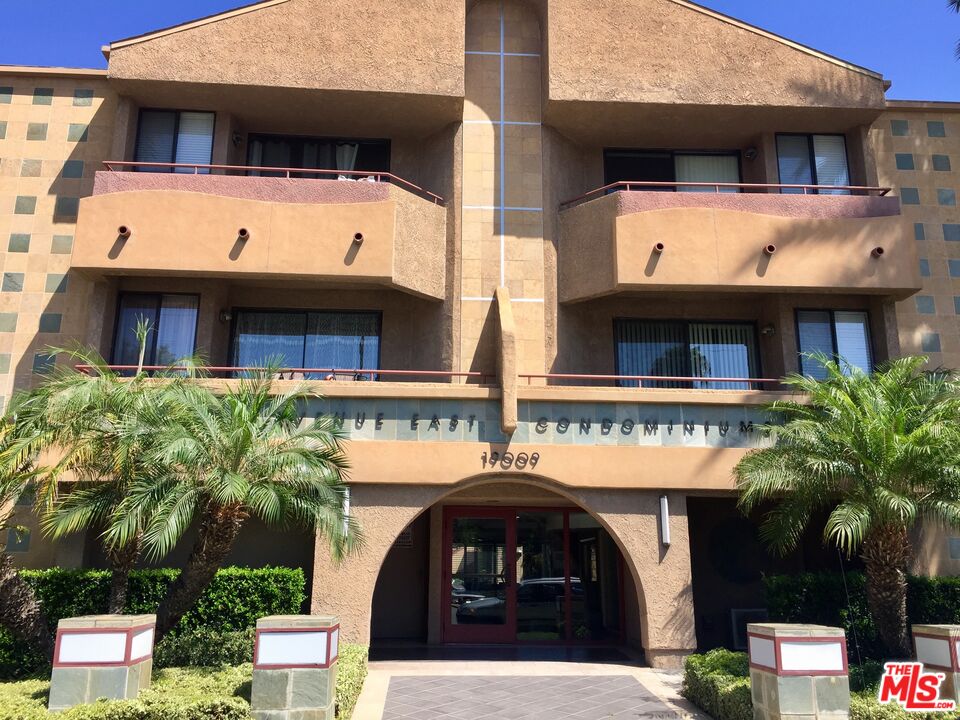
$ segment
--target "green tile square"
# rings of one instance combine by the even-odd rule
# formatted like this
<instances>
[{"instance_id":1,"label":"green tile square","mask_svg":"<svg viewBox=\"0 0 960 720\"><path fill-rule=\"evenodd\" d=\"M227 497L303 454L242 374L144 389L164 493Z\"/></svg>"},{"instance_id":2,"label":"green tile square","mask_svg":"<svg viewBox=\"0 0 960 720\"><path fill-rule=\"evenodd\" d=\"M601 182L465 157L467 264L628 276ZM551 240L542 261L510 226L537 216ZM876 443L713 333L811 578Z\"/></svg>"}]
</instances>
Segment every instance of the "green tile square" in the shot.
<instances>
[{"instance_id":1,"label":"green tile square","mask_svg":"<svg viewBox=\"0 0 960 720\"><path fill-rule=\"evenodd\" d=\"M53 88L38 87L34 89L33 98L33 105L51 105L54 92Z\"/></svg>"},{"instance_id":2,"label":"green tile square","mask_svg":"<svg viewBox=\"0 0 960 720\"><path fill-rule=\"evenodd\" d=\"M7 125L7 121L0 121L0 141L6 138Z\"/></svg>"},{"instance_id":3,"label":"green tile square","mask_svg":"<svg viewBox=\"0 0 960 720\"><path fill-rule=\"evenodd\" d=\"M941 206L956 206L957 203L956 198L956 191L952 189L944 189L942 188L937 190L938 204Z\"/></svg>"},{"instance_id":4,"label":"green tile square","mask_svg":"<svg viewBox=\"0 0 960 720\"><path fill-rule=\"evenodd\" d=\"M24 253L29 251L30 242L31 236L28 234L15 233L10 235L8 246L8 252L19 252Z\"/></svg>"},{"instance_id":5,"label":"green tile square","mask_svg":"<svg viewBox=\"0 0 960 720\"><path fill-rule=\"evenodd\" d=\"M81 124L71 123L68 128L68 141L75 142L86 142L88 138L88 124Z\"/></svg>"},{"instance_id":6,"label":"green tile square","mask_svg":"<svg viewBox=\"0 0 960 720\"><path fill-rule=\"evenodd\" d=\"M38 159L23 159L21 163L21 171L20 173L21 177L41 177L42 161Z\"/></svg>"},{"instance_id":7,"label":"green tile square","mask_svg":"<svg viewBox=\"0 0 960 720\"><path fill-rule=\"evenodd\" d=\"M934 171L951 172L951 162L950 157L946 155L934 154L932 157L932 166Z\"/></svg>"},{"instance_id":8,"label":"green tile square","mask_svg":"<svg viewBox=\"0 0 960 720\"><path fill-rule=\"evenodd\" d=\"M38 331L42 333L59 333L61 328L62 316L60 313L43 313L40 315Z\"/></svg>"},{"instance_id":9,"label":"green tile square","mask_svg":"<svg viewBox=\"0 0 960 720\"><path fill-rule=\"evenodd\" d=\"M915 170L914 158L911 153L895 153L895 162L897 170Z\"/></svg>"},{"instance_id":10,"label":"green tile square","mask_svg":"<svg viewBox=\"0 0 960 720\"><path fill-rule=\"evenodd\" d=\"M954 298L955 314L960 315L960 296L955 296Z\"/></svg>"},{"instance_id":11,"label":"green tile square","mask_svg":"<svg viewBox=\"0 0 960 720\"><path fill-rule=\"evenodd\" d=\"M934 296L918 295L915 297L916 309L919 314L930 315L934 315L936 311L935 308L935 300Z\"/></svg>"},{"instance_id":12,"label":"green tile square","mask_svg":"<svg viewBox=\"0 0 960 720\"><path fill-rule=\"evenodd\" d=\"M91 106L94 93L93 89L80 88L74 89L73 106Z\"/></svg>"},{"instance_id":13,"label":"green tile square","mask_svg":"<svg viewBox=\"0 0 960 720\"><path fill-rule=\"evenodd\" d=\"M8 352L0 355L0 374L5 374L9 373L11 361L11 356Z\"/></svg>"},{"instance_id":14,"label":"green tile square","mask_svg":"<svg viewBox=\"0 0 960 720\"><path fill-rule=\"evenodd\" d=\"M12 528L8 528L5 548L6 552L13 553L28 552L30 544L30 531L26 528L20 529Z\"/></svg>"},{"instance_id":15,"label":"green tile square","mask_svg":"<svg viewBox=\"0 0 960 720\"><path fill-rule=\"evenodd\" d=\"M65 293L68 286L68 277L64 274L49 273L46 278L45 292L52 293Z\"/></svg>"},{"instance_id":16,"label":"green tile square","mask_svg":"<svg viewBox=\"0 0 960 720\"><path fill-rule=\"evenodd\" d=\"M7 313L0 313L0 332L14 332L16 329L18 316L17 313L5 312Z\"/></svg>"},{"instance_id":17,"label":"green tile square","mask_svg":"<svg viewBox=\"0 0 960 720\"><path fill-rule=\"evenodd\" d=\"M32 367L34 373L44 375L48 374L53 370L56 360L56 355L51 355L46 352L39 352L34 355Z\"/></svg>"},{"instance_id":18,"label":"green tile square","mask_svg":"<svg viewBox=\"0 0 960 720\"><path fill-rule=\"evenodd\" d=\"M931 277L931 271L928 259L924 258L919 258L919 272L922 277Z\"/></svg>"},{"instance_id":19,"label":"green tile square","mask_svg":"<svg viewBox=\"0 0 960 720\"><path fill-rule=\"evenodd\" d=\"M914 230L915 240L920 241L925 240L925 228L923 223L914 223Z\"/></svg>"},{"instance_id":20,"label":"green tile square","mask_svg":"<svg viewBox=\"0 0 960 720\"><path fill-rule=\"evenodd\" d=\"M52 254L69 254L72 252L73 236L67 235L54 235L52 240L51 251Z\"/></svg>"},{"instance_id":21,"label":"green tile square","mask_svg":"<svg viewBox=\"0 0 960 720\"><path fill-rule=\"evenodd\" d=\"M47 137L48 124L44 123L29 123L27 127L27 132L26 139L29 141L45 141Z\"/></svg>"},{"instance_id":22,"label":"green tile square","mask_svg":"<svg viewBox=\"0 0 960 720\"><path fill-rule=\"evenodd\" d=\"M927 124L928 137L937 137L941 138L946 136L945 131L945 126L943 121L928 121Z\"/></svg>"},{"instance_id":23,"label":"green tile square","mask_svg":"<svg viewBox=\"0 0 960 720\"><path fill-rule=\"evenodd\" d=\"M960 277L960 259L948 259L948 270L950 277Z\"/></svg>"},{"instance_id":24,"label":"green tile square","mask_svg":"<svg viewBox=\"0 0 960 720\"><path fill-rule=\"evenodd\" d=\"M10 104L12 100L13 90L12 86L0 86L0 104Z\"/></svg>"},{"instance_id":25,"label":"green tile square","mask_svg":"<svg viewBox=\"0 0 960 720\"><path fill-rule=\"evenodd\" d=\"M944 238L945 241L960 242L960 224L948 223L942 226Z\"/></svg>"},{"instance_id":26,"label":"green tile square","mask_svg":"<svg viewBox=\"0 0 960 720\"><path fill-rule=\"evenodd\" d=\"M921 347L923 352L941 352L941 338L939 333L923 333L921 336Z\"/></svg>"},{"instance_id":27,"label":"green tile square","mask_svg":"<svg viewBox=\"0 0 960 720\"><path fill-rule=\"evenodd\" d=\"M14 213L20 215L31 215L35 213L36 209L37 198L34 196L16 196Z\"/></svg>"},{"instance_id":28,"label":"green tile square","mask_svg":"<svg viewBox=\"0 0 960 720\"><path fill-rule=\"evenodd\" d=\"M895 120L891 120L891 131L893 136L907 136L909 133L909 122L906 120Z\"/></svg>"},{"instance_id":29,"label":"green tile square","mask_svg":"<svg viewBox=\"0 0 960 720\"><path fill-rule=\"evenodd\" d=\"M63 178L72 179L82 178L84 171L84 162L81 160L68 160L64 163L61 175Z\"/></svg>"},{"instance_id":30,"label":"green tile square","mask_svg":"<svg viewBox=\"0 0 960 720\"><path fill-rule=\"evenodd\" d=\"M2 278L2 285L0 285L0 291L5 292L22 292L24 281L24 273L10 272L4 272Z\"/></svg>"},{"instance_id":31,"label":"green tile square","mask_svg":"<svg viewBox=\"0 0 960 720\"><path fill-rule=\"evenodd\" d=\"M919 205L920 203L919 189L911 187L901 187L900 194L901 203L905 205Z\"/></svg>"},{"instance_id":32,"label":"green tile square","mask_svg":"<svg viewBox=\"0 0 960 720\"><path fill-rule=\"evenodd\" d=\"M66 196L58 196L56 200L54 213L56 217L68 217L73 218L77 216L79 207L79 198Z\"/></svg>"}]
</instances>

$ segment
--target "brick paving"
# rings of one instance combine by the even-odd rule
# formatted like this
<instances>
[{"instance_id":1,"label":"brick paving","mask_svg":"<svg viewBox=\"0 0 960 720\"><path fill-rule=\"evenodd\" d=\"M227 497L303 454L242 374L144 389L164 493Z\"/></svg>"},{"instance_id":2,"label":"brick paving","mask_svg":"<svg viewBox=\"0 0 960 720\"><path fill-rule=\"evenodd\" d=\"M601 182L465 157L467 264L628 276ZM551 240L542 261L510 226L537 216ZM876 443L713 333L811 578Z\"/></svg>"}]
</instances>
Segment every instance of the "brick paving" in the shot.
<instances>
[{"instance_id":1,"label":"brick paving","mask_svg":"<svg viewBox=\"0 0 960 720\"><path fill-rule=\"evenodd\" d=\"M381 720L676 720L684 715L669 707L630 675L541 676L449 676L392 676Z\"/></svg>"}]
</instances>

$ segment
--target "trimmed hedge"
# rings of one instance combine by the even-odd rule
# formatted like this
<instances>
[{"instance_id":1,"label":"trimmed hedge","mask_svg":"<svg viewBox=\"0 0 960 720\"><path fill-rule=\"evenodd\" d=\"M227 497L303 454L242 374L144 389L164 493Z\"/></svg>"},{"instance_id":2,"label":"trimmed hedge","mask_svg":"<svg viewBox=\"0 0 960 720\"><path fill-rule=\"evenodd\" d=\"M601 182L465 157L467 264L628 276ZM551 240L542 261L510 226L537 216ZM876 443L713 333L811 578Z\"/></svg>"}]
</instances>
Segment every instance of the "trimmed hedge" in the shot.
<instances>
[{"instance_id":1,"label":"trimmed hedge","mask_svg":"<svg viewBox=\"0 0 960 720\"><path fill-rule=\"evenodd\" d=\"M852 661L856 661L857 644L864 660L882 660L884 656L883 648L867 607L864 572L850 572L845 574L837 573L806 573L794 575L777 575L764 578L767 605L771 621L782 622L819 624L844 628L848 635L848 650ZM908 617L911 624L941 623L954 624L960 622L960 577L938 577L934 578L910 576L908 580ZM847 590L850 597L849 607L847 601Z\"/></svg>"},{"instance_id":2,"label":"trimmed hedge","mask_svg":"<svg viewBox=\"0 0 960 720\"><path fill-rule=\"evenodd\" d=\"M716 720L754 720L747 656L743 653L738 653L723 649L715 649L703 655L691 655L686 659L681 694L687 699L711 715Z\"/></svg>"},{"instance_id":3,"label":"trimmed hedge","mask_svg":"<svg viewBox=\"0 0 960 720\"><path fill-rule=\"evenodd\" d=\"M175 667L208 667L226 665L240 665L253 662L254 636L254 628L244 630L223 632L206 629L190 630L164 637L154 648L154 667L160 668Z\"/></svg>"},{"instance_id":4,"label":"trimmed hedge","mask_svg":"<svg viewBox=\"0 0 960 720\"><path fill-rule=\"evenodd\" d=\"M305 597L305 575L300 568L269 568L255 569L230 567L221 569L195 606L184 617L171 635L189 634L201 631L220 634L242 632L254 628L257 618L267 615L300 613ZM60 618L101 613L105 611L109 594L110 572L105 570L51 570L22 570L23 577L34 587L54 630ZM126 613L153 613L180 572L174 569L135 570L130 577ZM5 631L0 628L0 678L25 677L45 664L45 659L30 651ZM244 660L228 653L236 649L236 642L231 642L228 648L209 647L211 655L204 656L204 664L219 664L222 660L215 653L220 652L225 661ZM183 650L188 656L193 650Z\"/></svg>"}]
</instances>

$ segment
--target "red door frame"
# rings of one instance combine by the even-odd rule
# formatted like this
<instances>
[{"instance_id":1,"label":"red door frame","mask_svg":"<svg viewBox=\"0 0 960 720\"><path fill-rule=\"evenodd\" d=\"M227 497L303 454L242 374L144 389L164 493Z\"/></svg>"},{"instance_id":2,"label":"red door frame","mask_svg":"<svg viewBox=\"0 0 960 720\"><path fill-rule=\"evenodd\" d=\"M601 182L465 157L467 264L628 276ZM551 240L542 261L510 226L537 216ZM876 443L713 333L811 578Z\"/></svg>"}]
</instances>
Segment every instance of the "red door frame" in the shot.
<instances>
[{"instance_id":1,"label":"red door frame","mask_svg":"<svg viewBox=\"0 0 960 720\"><path fill-rule=\"evenodd\" d=\"M453 643L489 643L504 644L516 642L516 511L512 508L460 507L445 507L443 517L443 536L444 540L440 606L442 614L443 641ZM505 566L506 594L505 598L506 620L503 625L453 625L451 618L450 595L452 584L452 522L453 518L503 519L505 531Z\"/></svg>"}]
</instances>

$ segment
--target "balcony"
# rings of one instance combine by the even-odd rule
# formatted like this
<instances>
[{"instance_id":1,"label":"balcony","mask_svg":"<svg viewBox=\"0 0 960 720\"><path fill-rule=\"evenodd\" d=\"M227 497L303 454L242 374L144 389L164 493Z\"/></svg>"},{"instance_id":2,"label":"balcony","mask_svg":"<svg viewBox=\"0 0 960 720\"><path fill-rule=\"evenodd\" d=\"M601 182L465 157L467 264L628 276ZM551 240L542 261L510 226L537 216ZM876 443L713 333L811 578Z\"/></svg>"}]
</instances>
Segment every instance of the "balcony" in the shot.
<instances>
[{"instance_id":1,"label":"balcony","mask_svg":"<svg viewBox=\"0 0 960 720\"><path fill-rule=\"evenodd\" d=\"M234 166L106 162L107 170L96 173L94 194L81 201L71 266L92 275L146 275L223 277L265 280L296 280L394 288L428 299L443 299L445 284L446 215L442 198L388 173L375 173Z\"/></svg>"},{"instance_id":2,"label":"balcony","mask_svg":"<svg viewBox=\"0 0 960 720\"><path fill-rule=\"evenodd\" d=\"M757 292L842 292L906 297L920 288L917 259L911 235L905 231L897 200L885 188L750 184L633 182L612 184L560 205L559 285L561 302L574 302L617 293L635 291L698 290ZM673 192L694 188L700 192Z\"/></svg>"}]
</instances>

